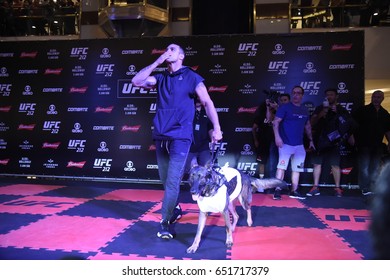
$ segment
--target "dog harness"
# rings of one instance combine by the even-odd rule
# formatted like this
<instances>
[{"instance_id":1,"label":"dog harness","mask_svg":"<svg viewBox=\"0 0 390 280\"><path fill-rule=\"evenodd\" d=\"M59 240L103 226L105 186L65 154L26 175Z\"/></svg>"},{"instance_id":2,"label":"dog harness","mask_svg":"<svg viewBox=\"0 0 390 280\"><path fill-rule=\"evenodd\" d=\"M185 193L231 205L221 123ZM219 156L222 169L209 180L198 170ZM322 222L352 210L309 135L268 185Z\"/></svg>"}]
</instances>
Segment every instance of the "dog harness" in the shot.
<instances>
[{"instance_id":1,"label":"dog harness","mask_svg":"<svg viewBox=\"0 0 390 280\"><path fill-rule=\"evenodd\" d=\"M225 180L222 180L223 184L218 188L218 190L214 196L208 197L200 196L197 201L200 211L205 212L219 213L225 210L229 202L233 201L240 194L242 187L241 176L238 170L229 167L223 166L218 172L224 176ZM235 186L226 186L229 185L233 185L234 181L236 182ZM228 188L230 190L228 193Z\"/></svg>"}]
</instances>

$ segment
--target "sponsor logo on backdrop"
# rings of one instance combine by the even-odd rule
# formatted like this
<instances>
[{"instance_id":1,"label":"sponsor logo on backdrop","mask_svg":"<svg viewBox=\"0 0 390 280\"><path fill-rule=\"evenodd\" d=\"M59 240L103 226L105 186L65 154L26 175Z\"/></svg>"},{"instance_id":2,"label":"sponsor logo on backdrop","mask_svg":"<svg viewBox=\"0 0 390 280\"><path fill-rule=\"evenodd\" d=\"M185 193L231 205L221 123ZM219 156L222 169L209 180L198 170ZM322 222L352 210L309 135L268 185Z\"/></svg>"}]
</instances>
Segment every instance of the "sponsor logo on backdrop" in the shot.
<instances>
[{"instance_id":1,"label":"sponsor logo on backdrop","mask_svg":"<svg viewBox=\"0 0 390 280\"><path fill-rule=\"evenodd\" d=\"M83 153L86 146L86 141L88 140L82 139L70 139L68 143L68 147L67 147L69 150L73 150L78 153Z\"/></svg>"},{"instance_id":2,"label":"sponsor logo on backdrop","mask_svg":"<svg viewBox=\"0 0 390 280\"><path fill-rule=\"evenodd\" d=\"M7 147L7 141L3 139L0 139L0 150L5 150Z\"/></svg>"},{"instance_id":3,"label":"sponsor logo on backdrop","mask_svg":"<svg viewBox=\"0 0 390 280\"><path fill-rule=\"evenodd\" d=\"M106 84L100 84L102 85L98 86L97 91L98 91L98 95L110 95L111 87Z\"/></svg>"},{"instance_id":4,"label":"sponsor logo on backdrop","mask_svg":"<svg viewBox=\"0 0 390 280\"><path fill-rule=\"evenodd\" d=\"M214 75L216 75L225 74L227 71L227 69L221 66L223 65L220 64L216 64L215 63L214 68L210 69L209 72Z\"/></svg>"},{"instance_id":5,"label":"sponsor logo on backdrop","mask_svg":"<svg viewBox=\"0 0 390 280\"><path fill-rule=\"evenodd\" d=\"M230 108L216 108L216 111L219 113L228 113Z\"/></svg>"},{"instance_id":6,"label":"sponsor logo on backdrop","mask_svg":"<svg viewBox=\"0 0 390 280\"><path fill-rule=\"evenodd\" d=\"M20 57L21 58L36 58L36 57L38 54L38 52L36 51L34 52L21 52Z\"/></svg>"},{"instance_id":7,"label":"sponsor logo on backdrop","mask_svg":"<svg viewBox=\"0 0 390 280\"><path fill-rule=\"evenodd\" d=\"M100 158L96 158L94 161L93 168L97 169L101 169L102 172L109 172L112 165L112 163L111 165L112 159Z\"/></svg>"},{"instance_id":8,"label":"sponsor logo on backdrop","mask_svg":"<svg viewBox=\"0 0 390 280\"><path fill-rule=\"evenodd\" d=\"M30 85L26 85L24 88L23 92L22 90L22 95L26 96L30 96L34 94Z\"/></svg>"},{"instance_id":9,"label":"sponsor logo on backdrop","mask_svg":"<svg viewBox=\"0 0 390 280\"><path fill-rule=\"evenodd\" d=\"M86 93L87 89L88 91L88 86L83 86L85 87L72 87L69 89L69 93L78 93L82 94Z\"/></svg>"},{"instance_id":10,"label":"sponsor logo on backdrop","mask_svg":"<svg viewBox=\"0 0 390 280\"><path fill-rule=\"evenodd\" d=\"M222 92L220 93L226 92L226 91L228 87L229 86L226 85L222 86L211 86L208 88L208 92Z\"/></svg>"},{"instance_id":11,"label":"sponsor logo on backdrop","mask_svg":"<svg viewBox=\"0 0 390 280\"><path fill-rule=\"evenodd\" d=\"M63 70L63 68L51 69L49 69L49 68L45 70L44 75L61 75L61 74Z\"/></svg>"},{"instance_id":12,"label":"sponsor logo on backdrop","mask_svg":"<svg viewBox=\"0 0 390 280\"><path fill-rule=\"evenodd\" d=\"M74 124L73 129L70 131L73 133L83 133L83 129L81 128L81 124L77 122L75 123Z\"/></svg>"},{"instance_id":13,"label":"sponsor logo on backdrop","mask_svg":"<svg viewBox=\"0 0 390 280\"><path fill-rule=\"evenodd\" d=\"M121 54L124 55L142 55L144 51L145 50L139 49L137 50L122 50Z\"/></svg>"},{"instance_id":14,"label":"sponsor logo on backdrop","mask_svg":"<svg viewBox=\"0 0 390 280\"><path fill-rule=\"evenodd\" d=\"M251 95L255 94L257 91L258 90L254 87L251 86L253 85L246 83L243 87L239 89L239 92L240 94Z\"/></svg>"},{"instance_id":15,"label":"sponsor logo on backdrop","mask_svg":"<svg viewBox=\"0 0 390 280\"><path fill-rule=\"evenodd\" d=\"M56 93L61 92L59 93L63 92L63 88L43 88L42 91L44 93Z\"/></svg>"},{"instance_id":16,"label":"sponsor logo on backdrop","mask_svg":"<svg viewBox=\"0 0 390 280\"><path fill-rule=\"evenodd\" d=\"M50 104L52 105L49 105L47 113L49 115L57 115L58 113L57 109L56 111L56 106L54 104Z\"/></svg>"},{"instance_id":17,"label":"sponsor logo on backdrop","mask_svg":"<svg viewBox=\"0 0 390 280\"><path fill-rule=\"evenodd\" d=\"M321 81L304 81L300 83L300 86L305 90L305 94L309 95L316 96L319 94L321 85Z\"/></svg>"},{"instance_id":18,"label":"sponsor logo on backdrop","mask_svg":"<svg viewBox=\"0 0 390 280\"><path fill-rule=\"evenodd\" d=\"M10 96L11 91L12 87L12 84L0 84L0 95L6 97L6 96Z\"/></svg>"},{"instance_id":19,"label":"sponsor logo on backdrop","mask_svg":"<svg viewBox=\"0 0 390 280\"><path fill-rule=\"evenodd\" d=\"M126 132L128 131L137 133L140 130L141 126L142 125L138 125L132 126L124 125L123 127L122 125L121 132Z\"/></svg>"},{"instance_id":20,"label":"sponsor logo on backdrop","mask_svg":"<svg viewBox=\"0 0 390 280\"><path fill-rule=\"evenodd\" d=\"M35 109L36 103L20 103L19 108L19 113L25 113L26 115L30 115L30 116L34 115L35 111Z\"/></svg>"},{"instance_id":21,"label":"sponsor logo on backdrop","mask_svg":"<svg viewBox=\"0 0 390 280\"><path fill-rule=\"evenodd\" d=\"M48 159L44 164L43 162L43 166L48 169L54 169L58 168L58 163L55 163L53 159Z\"/></svg>"},{"instance_id":22,"label":"sponsor logo on backdrop","mask_svg":"<svg viewBox=\"0 0 390 280\"><path fill-rule=\"evenodd\" d=\"M275 44L274 49L272 52L273 55L284 55L285 53L285 51L283 49L283 45L281 44Z\"/></svg>"},{"instance_id":23,"label":"sponsor logo on backdrop","mask_svg":"<svg viewBox=\"0 0 390 280\"><path fill-rule=\"evenodd\" d=\"M270 90L273 91L277 91L281 93L285 92L286 86L279 82L275 82L274 84L270 86Z\"/></svg>"},{"instance_id":24,"label":"sponsor logo on backdrop","mask_svg":"<svg viewBox=\"0 0 390 280\"><path fill-rule=\"evenodd\" d=\"M95 108L95 113L112 113L112 112L114 108L114 106L105 107L101 107L99 106Z\"/></svg>"},{"instance_id":25,"label":"sponsor logo on backdrop","mask_svg":"<svg viewBox=\"0 0 390 280\"><path fill-rule=\"evenodd\" d=\"M58 50L54 49L50 49L47 53L47 58L50 60L54 60L59 59L60 53Z\"/></svg>"},{"instance_id":26,"label":"sponsor logo on backdrop","mask_svg":"<svg viewBox=\"0 0 390 280\"><path fill-rule=\"evenodd\" d=\"M4 165L4 166L8 165L8 164L10 160L11 159L0 159L0 165Z\"/></svg>"},{"instance_id":27,"label":"sponsor logo on backdrop","mask_svg":"<svg viewBox=\"0 0 390 280\"><path fill-rule=\"evenodd\" d=\"M8 71L6 67L1 67L0 70L0 77L9 77Z\"/></svg>"},{"instance_id":28,"label":"sponsor logo on backdrop","mask_svg":"<svg viewBox=\"0 0 390 280\"><path fill-rule=\"evenodd\" d=\"M120 145L119 146L119 150L141 150L142 148L142 146L140 145L132 145L126 144L122 144Z\"/></svg>"},{"instance_id":29,"label":"sponsor logo on backdrop","mask_svg":"<svg viewBox=\"0 0 390 280\"><path fill-rule=\"evenodd\" d=\"M44 142L42 145L42 149L58 149L61 143L62 142L55 142L51 143L47 142Z\"/></svg>"},{"instance_id":30,"label":"sponsor logo on backdrop","mask_svg":"<svg viewBox=\"0 0 390 280\"><path fill-rule=\"evenodd\" d=\"M350 112L352 112L354 103L352 102L340 102L339 104L344 107L344 108Z\"/></svg>"},{"instance_id":31,"label":"sponsor logo on backdrop","mask_svg":"<svg viewBox=\"0 0 390 280\"><path fill-rule=\"evenodd\" d=\"M23 157L17 162L19 163L19 167L22 168L30 168L31 166L32 161L27 157Z\"/></svg>"},{"instance_id":32,"label":"sponsor logo on backdrop","mask_svg":"<svg viewBox=\"0 0 390 280\"><path fill-rule=\"evenodd\" d=\"M355 64L331 64L330 66L329 64L329 69L332 70L338 70L353 69L355 68Z\"/></svg>"},{"instance_id":33,"label":"sponsor logo on backdrop","mask_svg":"<svg viewBox=\"0 0 390 280\"><path fill-rule=\"evenodd\" d=\"M82 169L86 163L86 161L76 162L70 161L68 162L66 167L69 168L73 167L77 168Z\"/></svg>"},{"instance_id":34,"label":"sponsor logo on backdrop","mask_svg":"<svg viewBox=\"0 0 390 280\"><path fill-rule=\"evenodd\" d=\"M96 75L103 75L105 77L111 77L114 71L114 68L115 64L98 64L96 70Z\"/></svg>"},{"instance_id":35,"label":"sponsor logo on backdrop","mask_svg":"<svg viewBox=\"0 0 390 280\"><path fill-rule=\"evenodd\" d=\"M88 112L88 107L68 107L67 110L67 112Z\"/></svg>"},{"instance_id":36,"label":"sponsor logo on backdrop","mask_svg":"<svg viewBox=\"0 0 390 280\"><path fill-rule=\"evenodd\" d=\"M303 69L303 73L308 74L313 74L317 72L317 69L316 71L315 66L313 62L307 62L305 65L305 69Z\"/></svg>"},{"instance_id":37,"label":"sponsor logo on backdrop","mask_svg":"<svg viewBox=\"0 0 390 280\"><path fill-rule=\"evenodd\" d=\"M150 107L149 108L149 113L156 113L157 105L156 103L151 103Z\"/></svg>"},{"instance_id":38,"label":"sponsor logo on backdrop","mask_svg":"<svg viewBox=\"0 0 390 280\"><path fill-rule=\"evenodd\" d=\"M147 164L146 167L146 169L151 170L158 170L158 165L156 164Z\"/></svg>"},{"instance_id":39,"label":"sponsor logo on backdrop","mask_svg":"<svg viewBox=\"0 0 390 280\"><path fill-rule=\"evenodd\" d=\"M246 63L243 63L240 67L241 74L253 74L256 67L249 62L244 62Z\"/></svg>"},{"instance_id":40,"label":"sponsor logo on backdrop","mask_svg":"<svg viewBox=\"0 0 390 280\"><path fill-rule=\"evenodd\" d=\"M9 130L11 128L5 124L7 123L1 122L0 123L0 132L5 132Z\"/></svg>"},{"instance_id":41,"label":"sponsor logo on backdrop","mask_svg":"<svg viewBox=\"0 0 390 280\"><path fill-rule=\"evenodd\" d=\"M114 128L116 127L107 125L105 126L93 126L93 130L96 131L114 131Z\"/></svg>"},{"instance_id":42,"label":"sponsor logo on backdrop","mask_svg":"<svg viewBox=\"0 0 390 280\"><path fill-rule=\"evenodd\" d=\"M36 125L37 124L19 124L18 128L16 129L19 130L27 130L31 131L34 130L34 129Z\"/></svg>"},{"instance_id":43,"label":"sponsor logo on backdrop","mask_svg":"<svg viewBox=\"0 0 390 280\"><path fill-rule=\"evenodd\" d=\"M250 156L254 154L254 151L253 153L252 148L250 144L244 144L243 149L241 152L241 155L246 156Z\"/></svg>"},{"instance_id":44,"label":"sponsor logo on backdrop","mask_svg":"<svg viewBox=\"0 0 390 280\"><path fill-rule=\"evenodd\" d=\"M209 147L211 151L217 152L218 150L218 156L224 156L226 154L227 148L228 143L226 142L220 142L216 143L209 143Z\"/></svg>"},{"instance_id":45,"label":"sponsor logo on backdrop","mask_svg":"<svg viewBox=\"0 0 390 280\"><path fill-rule=\"evenodd\" d=\"M238 162L237 167L237 169L243 171L252 176L254 176L256 172L258 163L256 162Z\"/></svg>"},{"instance_id":46,"label":"sponsor logo on backdrop","mask_svg":"<svg viewBox=\"0 0 390 280\"><path fill-rule=\"evenodd\" d=\"M256 56L258 50L259 44L260 43L240 43L238 47L237 53L240 54L245 54L248 56Z\"/></svg>"},{"instance_id":47,"label":"sponsor logo on backdrop","mask_svg":"<svg viewBox=\"0 0 390 280\"><path fill-rule=\"evenodd\" d=\"M289 67L288 64L289 66L290 61L270 61L268 67L268 72L274 72L278 74L279 75L286 75L288 71Z\"/></svg>"},{"instance_id":48,"label":"sponsor logo on backdrop","mask_svg":"<svg viewBox=\"0 0 390 280\"><path fill-rule=\"evenodd\" d=\"M136 115L137 113L138 107L137 107L133 104L128 104L122 109L124 110L124 114L127 115Z\"/></svg>"},{"instance_id":49,"label":"sponsor logo on backdrop","mask_svg":"<svg viewBox=\"0 0 390 280\"><path fill-rule=\"evenodd\" d=\"M119 98L156 98L157 90L155 89L147 89L139 87L132 85L131 80L127 80L123 79L124 80L118 80L118 84L117 89L118 89L117 96Z\"/></svg>"},{"instance_id":50,"label":"sponsor logo on backdrop","mask_svg":"<svg viewBox=\"0 0 390 280\"><path fill-rule=\"evenodd\" d=\"M235 130L235 132L252 132L252 127L236 127Z\"/></svg>"},{"instance_id":51,"label":"sponsor logo on backdrop","mask_svg":"<svg viewBox=\"0 0 390 280\"><path fill-rule=\"evenodd\" d=\"M24 140L19 146L20 149L23 150L30 150L34 148L34 145L29 142L28 140Z\"/></svg>"},{"instance_id":52,"label":"sponsor logo on backdrop","mask_svg":"<svg viewBox=\"0 0 390 280\"><path fill-rule=\"evenodd\" d=\"M219 44L216 44L214 45L210 48L210 52L212 56L224 56L225 54L225 52L226 48Z\"/></svg>"},{"instance_id":53,"label":"sponsor logo on backdrop","mask_svg":"<svg viewBox=\"0 0 390 280\"><path fill-rule=\"evenodd\" d=\"M74 68L72 70L73 77L84 77L85 75L85 73L86 69L82 67L84 66L76 65L78 66L74 66Z\"/></svg>"},{"instance_id":54,"label":"sponsor logo on backdrop","mask_svg":"<svg viewBox=\"0 0 390 280\"><path fill-rule=\"evenodd\" d=\"M134 163L131 161L127 161L126 164L125 168L124 166L124 171L131 172L135 172L136 170L135 166L134 168Z\"/></svg>"},{"instance_id":55,"label":"sponsor logo on backdrop","mask_svg":"<svg viewBox=\"0 0 390 280\"><path fill-rule=\"evenodd\" d=\"M337 92L340 94L348 94L349 92L349 91L345 82L339 82L337 86L338 87Z\"/></svg>"},{"instance_id":56,"label":"sponsor logo on backdrop","mask_svg":"<svg viewBox=\"0 0 390 280\"><path fill-rule=\"evenodd\" d=\"M155 151L156 150L156 146L153 144L149 146L148 151Z\"/></svg>"},{"instance_id":57,"label":"sponsor logo on backdrop","mask_svg":"<svg viewBox=\"0 0 390 280\"><path fill-rule=\"evenodd\" d=\"M48 131L52 134L58 134L60 130L61 121L44 121L43 128L42 130L44 131Z\"/></svg>"},{"instance_id":58,"label":"sponsor logo on backdrop","mask_svg":"<svg viewBox=\"0 0 390 280\"><path fill-rule=\"evenodd\" d=\"M8 58L6 57L10 58L14 57L14 53L0 53L0 57L3 58Z\"/></svg>"},{"instance_id":59,"label":"sponsor logo on backdrop","mask_svg":"<svg viewBox=\"0 0 390 280\"><path fill-rule=\"evenodd\" d=\"M76 47L71 49L70 57L73 58L78 58L80 60L85 60L87 59L88 51L89 48L87 47Z\"/></svg>"},{"instance_id":60,"label":"sponsor logo on backdrop","mask_svg":"<svg viewBox=\"0 0 390 280\"><path fill-rule=\"evenodd\" d=\"M137 68L133 65L129 65L128 70L126 73L127 76L133 76L137 74L136 69Z\"/></svg>"},{"instance_id":61,"label":"sponsor logo on backdrop","mask_svg":"<svg viewBox=\"0 0 390 280\"><path fill-rule=\"evenodd\" d=\"M339 50L344 51L348 51L352 49L353 44L351 43L349 44L345 44L341 45L337 44L332 45L331 50L331 51L335 51Z\"/></svg>"},{"instance_id":62,"label":"sponsor logo on backdrop","mask_svg":"<svg viewBox=\"0 0 390 280\"><path fill-rule=\"evenodd\" d=\"M101 141L98 148L97 149L98 152L109 152L109 148L107 147L107 143L105 141Z\"/></svg>"},{"instance_id":63,"label":"sponsor logo on backdrop","mask_svg":"<svg viewBox=\"0 0 390 280\"><path fill-rule=\"evenodd\" d=\"M0 108L0 112L6 113L10 112L10 111L12 107L13 106L1 106Z\"/></svg>"},{"instance_id":64,"label":"sponsor logo on backdrop","mask_svg":"<svg viewBox=\"0 0 390 280\"><path fill-rule=\"evenodd\" d=\"M159 49L161 50L157 49L152 49L151 54L154 55L159 55L163 54L166 50L167 49Z\"/></svg>"},{"instance_id":65,"label":"sponsor logo on backdrop","mask_svg":"<svg viewBox=\"0 0 390 280\"><path fill-rule=\"evenodd\" d=\"M186 57L188 57L193 56L198 54L198 51L194 50L193 49L191 46L188 46L184 48L185 53Z\"/></svg>"},{"instance_id":66,"label":"sponsor logo on backdrop","mask_svg":"<svg viewBox=\"0 0 390 280\"><path fill-rule=\"evenodd\" d=\"M313 45L311 46L299 46L297 47L297 51L322 51L323 46L321 45Z\"/></svg>"},{"instance_id":67,"label":"sponsor logo on backdrop","mask_svg":"<svg viewBox=\"0 0 390 280\"><path fill-rule=\"evenodd\" d=\"M257 108L258 107L248 107L250 108L243 107L239 107L237 111L237 113L247 113L254 114L256 112Z\"/></svg>"},{"instance_id":68,"label":"sponsor logo on backdrop","mask_svg":"<svg viewBox=\"0 0 390 280\"><path fill-rule=\"evenodd\" d=\"M37 69L20 69L18 72L18 74L25 75L31 75L38 74L39 70Z\"/></svg>"},{"instance_id":69,"label":"sponsor logo on backdrop","mask_svg":"<svg viewBox=\"0 0 390 280\"><path fill-rule=\"evenodd\" d=\"M100 58L104 59L111 58L110 50L107 48L103 48L101 54L100 53Z\"/></svg>"}]
</instances>

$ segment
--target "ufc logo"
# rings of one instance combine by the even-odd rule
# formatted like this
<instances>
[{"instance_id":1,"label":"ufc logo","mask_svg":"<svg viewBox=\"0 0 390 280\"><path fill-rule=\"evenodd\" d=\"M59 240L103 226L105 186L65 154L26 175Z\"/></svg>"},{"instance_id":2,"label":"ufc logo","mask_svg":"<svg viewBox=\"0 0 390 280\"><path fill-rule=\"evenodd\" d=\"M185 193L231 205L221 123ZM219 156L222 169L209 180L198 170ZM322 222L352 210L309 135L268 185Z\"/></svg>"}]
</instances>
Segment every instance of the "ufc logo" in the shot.
<instances>
[{"instance_id":1,"label":"ufc logo","mask_svg":"<svg viewBox=\"0 0 390 280\"><path fill-rule=\"evenodd\" d=\"M306 90L316 89L320 89L320 86L321 82L319 81L311 81L307 82L303 82L301 83L301 87Z\"/></svg>"},{"instance_id":2,"label":"ufc logo","mask_svg":"<svg viewBox=\"0 0 390 280\"><path fill-rule=\"evenodd\" d=\"M87 55L87 52L88 48L86 47L84 48L72 48L71 53L73 55Z\"/></svg>"},{"instance_id":3,"label":"ufc logo","mask_svg":"<svg viewBox=\"0 0 390 280\"><path fill-rule=\"evenodd\" d=\"M86 140L77 140L71 139L70 141L69 139L68 147L85 147Z\"/></svg>"},{"instance_id":4,"label":"ufc logo","mask_svg":"<svg viewBox=\"0 0 390 280\"><path fill-rule=\"evenodd\" d=\"M94 167L102 167L106 166L107 167L111 167L111 165L112 159L95 159L94 163Z\"/></svg>"},{"instance_id":5,"label":"ufc logo","mask_svg":"<svg viewBox=\"0 0 390 280\"><path fill-rule=\"evenodd\" d=\"M99 64L97 67L97 72L112 72L113 70L114 64Z\"/></svg>"},{"instance_id":6,"label":"ufc logo","mask_svg":"<svg viewBox=\"0 0 390 280\"><path fill-rule=\"evenodd\" d=\"M150 106L150 111L156 111L157 107L157 104L156 103L152 103Z\"/></svg>"},{"instance_id":7,"label":"ufc logo","mask_svg":"<svg viewBox=\"0 0 390 280\"><path fill-rule=\"evenodd\" d=\"M259 43L240 43L239 47L238 48L239 51L257 51L257 46L258 48Z\"/></svg>"},{"instance_id":8,"label":"ufc logo","mask_svg":"<svg viewBox=\"0 0 390 280\"><path fill-rule=\"evenodd\" d=\"M43 128L46 129L59 129L60 127L60 123L62 122L58 121L45 121L43 125Z\"/></svg>"},{"instance_id":9,"label":"ufc logo","mask_svg":"<svg viewBox=\"0 0 390 280\"><path fill-rule=\"evenodd\" d=\"M289 61L271 61L269 64L269 70L273 70L286 69L284 70L288 69L288 67Z\"/></svg>"},{"instance_id":10,"label":"ufc logo","mask_svg":"<svg viewBox=\"0 0 390 280\"><path fill-rule=\"evenodd\" d=\"M21 103L19 109L21 111L31 111L35 110L36 103Z\"/></svg>"},{"instance_id":11,"label":"ufc logo","mask_svg":"<svg viewBox=\"0 0 390 280\"><path fill-rule=\"evenodd\" d=\"M11 91L12 84L0 84L0 92L7 92Z\"/></svg>"},{"instance_id":12,"label":"ufc logo","mask_svg":"<svg viewBox=\"0 0 390 280\"><path fill-rule=\"evenodd\" d=\"M125 83L123 84L122 93L125 94L133 94L138 93L143 94L147 94L149 91L139 87L134 86L130 83Z\"/></svg>"},{"instance_id":13,"label":"ufc logo","mask_svg":"<svg viewBox=\"0 0 390 280\"><path fill-rule=\"evenodd\" d=\"M257 163L248 163L250 162L243 163L239 162L237 166L238 171L239 170L246 171L256 171Z\"/></svg>"}]
</instances>

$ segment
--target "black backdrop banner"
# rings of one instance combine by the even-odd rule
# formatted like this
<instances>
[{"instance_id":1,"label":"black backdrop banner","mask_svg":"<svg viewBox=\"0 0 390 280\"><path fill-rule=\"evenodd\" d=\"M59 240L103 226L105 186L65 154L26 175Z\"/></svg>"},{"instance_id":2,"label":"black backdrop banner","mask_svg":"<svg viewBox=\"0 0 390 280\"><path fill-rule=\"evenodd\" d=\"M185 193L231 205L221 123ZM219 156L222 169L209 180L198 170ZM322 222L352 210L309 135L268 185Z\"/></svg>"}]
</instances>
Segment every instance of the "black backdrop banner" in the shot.
<instances>
[{"instance_id":1,"label":"black backdrop banner","mask_svg":"<svg viewBox=\"0 0 390 280\"><path fill-rule=\"evenodd\" d=\"M242 35L111 39L19 42L0 42L0 174L11 175L22 175L109 178L159 180L154 145L151 137L152 121L156 109L155 105L156 91L143 89L133 86L130 81L137 72L155 60L170 43L177 43L185 49L186 56L185 63L205 78L205 83L218 111L224 136L219 146L218 160L221 165L226 163L257 177L258 169L251 131L256 107L265 100L264 90L273 90L289 94L293 86L300 85L305 89L304 103L310 111L323 102L325 89L330 87L337 88L340 94L339 102L349 110L364 104L364 31L316 33L276 35ZM353 153L346 149L343 161L343 183L355 184ZM302 183L311 181L311 175L303 176ZM165 71L165 66L161 65L156 71Z\"/></svg>"}]
</instances>

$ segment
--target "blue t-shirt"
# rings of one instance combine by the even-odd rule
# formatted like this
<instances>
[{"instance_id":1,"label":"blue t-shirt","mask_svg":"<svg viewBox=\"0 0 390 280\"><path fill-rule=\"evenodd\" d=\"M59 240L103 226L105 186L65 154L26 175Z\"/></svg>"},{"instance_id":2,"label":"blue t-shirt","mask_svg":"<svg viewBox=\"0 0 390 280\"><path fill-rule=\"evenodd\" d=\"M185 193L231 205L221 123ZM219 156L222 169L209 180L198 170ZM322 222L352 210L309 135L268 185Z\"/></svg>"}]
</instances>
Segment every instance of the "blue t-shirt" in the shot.
<instances>
[{"instance_id":1,"label":"blue t-shirt","mask_svg":"<svg viewBox=\"0 0 390 280\"><path fill-rule=\"evenodd\" d=\"M157 85L156 86L158 94L157 99L157 110L153 122L154 126L153 135L153 139L158 140L183 139L193 140L193 120L195 111L194 100L196 86L204 80L200 75L195 72L190 68L185 66L173 73L169 73L168 71L154 75L157 81Z\"/></svg>"},{"instance_id":2,"label":"blue t-shirt","mask_svg":"<svg viewBox=\"0 0 390 280\"><path fill-rule=\"evenodd\" d=\"M284 143L292 146L303 145L304 130L306 123L309 119L309 113L306 107L302 105L300 106L296 106L290 102L279 107L276 113L276 117L278 117L282 119L279 126L279 133Z\"/></svg>"}]
</instances>

